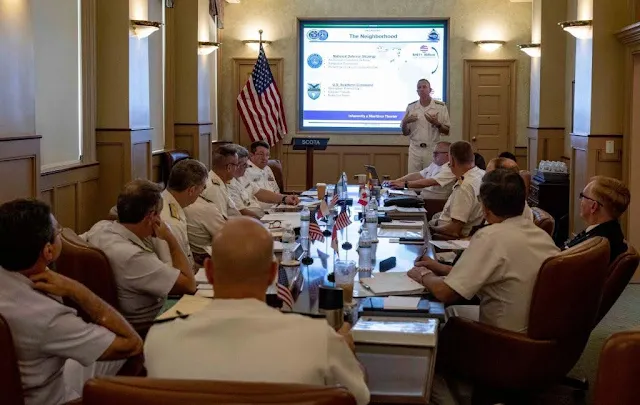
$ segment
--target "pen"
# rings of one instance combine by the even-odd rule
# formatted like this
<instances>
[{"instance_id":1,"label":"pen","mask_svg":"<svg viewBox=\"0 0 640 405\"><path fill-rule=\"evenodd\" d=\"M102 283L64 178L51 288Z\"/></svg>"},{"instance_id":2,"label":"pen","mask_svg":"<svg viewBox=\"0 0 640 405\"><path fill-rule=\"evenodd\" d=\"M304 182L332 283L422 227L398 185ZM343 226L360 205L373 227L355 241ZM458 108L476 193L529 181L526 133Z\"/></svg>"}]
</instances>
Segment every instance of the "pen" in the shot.
<instances>
[{"instance_id":1,"label":"pen","mask_svg":"<svg viewBox=\"0 0 640 405\"><path fill-rule=\"evenodd\" d=\"M371 287L364 283L365 282L360 281L360 284L368 291L375 294L373 290L372 291Z\"/></svg>"}]
</instances>

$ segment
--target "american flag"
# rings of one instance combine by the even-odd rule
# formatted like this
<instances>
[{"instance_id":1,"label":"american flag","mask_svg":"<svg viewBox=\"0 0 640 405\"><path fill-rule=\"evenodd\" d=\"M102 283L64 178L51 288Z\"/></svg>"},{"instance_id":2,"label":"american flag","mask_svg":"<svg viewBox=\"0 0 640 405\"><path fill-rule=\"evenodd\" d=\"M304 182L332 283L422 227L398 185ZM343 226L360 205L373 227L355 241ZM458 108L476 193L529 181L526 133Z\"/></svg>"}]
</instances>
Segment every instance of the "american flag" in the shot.
<instances>
[{"instance_id":1,"label":"american flag","mask_svg":"<svg viewBox=\"0 0 640 405\"><path fill-rule=\"evenodd\" d=\"M315 241L320 241L320 242L324 241L324 237L323 232L319 226L316 219L317 211L316 214L311 216L310 218L309 231L309 236L310 240Z\"/></svg>"},{"instance_id":2,"label":"american flag","mask_svg":"<svg viewBox=\"0 0 640 405\"><path fill-rule=\"evenodd\" d=\"M261 44L258 58L252 73L237 98L237 107L250 137L253 142L263 140L273 146L282 139L287 132L286 120L282 100L269 66L264 49Z\"/></svg>"},{"instance_id":3,"label":"american flag","mask_svg":"<svg viewBox=\"0 0 640 405\"><path fill-rule=\"evenodd\" d=\"M332 235L331 246L333 249L335 251L339 254L338 238L337 233L338 228L334 225L332 232Z\"/></svg>"},{"instance_id":4,"label":"american flag","mask_svg":"<svg viewBox=\"0 0 640 405\"><path fill-rule=\"evenodd\" d=\"M286 273L281 267L278 271L278 279L276 285L277 289L276 296L282 300L284 305L287 305L291 309L293 308L295 301L289 289L289 282Z\"/></svg>"},{"instance_id":5,"label":"american flag","mask_svg":"<svg viewBox=\"0 0 640 405\"><path fill-rule=\"evenodd\" d=\"M330 202L329 207L330 208L331 208L337 204L339 200L339 196L336 194L334 194Z\"/></svg>"},{"instance_id":6,"label":"american flag","mask_svg":"<svg viewBox=\"0 0 640 405\"><path fill-rule=\"evenodd\" d=\"M344 206L342 210L336 219L334 227L334 232L336 229L339 230L345 228L352 223L352 222L349 216L345 207Z\"/></svg>"},{"instance_id":7,"label":"american flag","mask_svg":"<svg viewBox=\"0 0 640 405\"><path fill-rule=\"evenodd\" d=\"M217 24L217 28L224 28L223 24L224 8L224 0L209 0L209 12L212 18Z\"/></svg>"},{"instance_id":8,"label":"american flag","mask_svg":"<svg viewBox=\"0 0 640 405\"><path fill-rule=\"evenodd\" d=\"M365 187L360 188L360 197L358 203L361 205L365 206L368 204L369 200L369 190Z\"/></svg>"}]
</instances>

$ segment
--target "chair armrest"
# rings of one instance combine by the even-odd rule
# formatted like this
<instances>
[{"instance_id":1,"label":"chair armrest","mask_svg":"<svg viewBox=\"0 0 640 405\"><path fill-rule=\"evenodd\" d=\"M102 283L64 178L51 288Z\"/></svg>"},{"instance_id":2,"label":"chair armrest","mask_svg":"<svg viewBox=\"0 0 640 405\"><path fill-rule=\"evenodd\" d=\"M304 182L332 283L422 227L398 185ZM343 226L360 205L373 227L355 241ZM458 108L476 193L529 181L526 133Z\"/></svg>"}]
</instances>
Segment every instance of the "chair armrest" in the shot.
<instances>
[{"instance_id":1,"label":"chair armrest","mask_svg":"<svg viewBox=\"0 0 640 405\"><path fill-rule=\"evenodd\" d=\"M427 212L427 219L431 221L431 219L435 213L442 212L446 203L447 199L423 199L424 203L424 207Z\"/></svg>"},{"instance_id":2,"label":"chair armrest","mask_svg":"<svg viewBox=\"0 0 640 405\"><path fill-rule=\"evenodd\" d=\"M438 358L436 364L439 370L445 374L491 388L510 388L515 389L536 386L556 377L554 373L548 373L558 349L556 342L550 341L534 340L523 334L502 329L459 317L452 317L447 322L439 336Z\"/></svg>"}]
</instances>

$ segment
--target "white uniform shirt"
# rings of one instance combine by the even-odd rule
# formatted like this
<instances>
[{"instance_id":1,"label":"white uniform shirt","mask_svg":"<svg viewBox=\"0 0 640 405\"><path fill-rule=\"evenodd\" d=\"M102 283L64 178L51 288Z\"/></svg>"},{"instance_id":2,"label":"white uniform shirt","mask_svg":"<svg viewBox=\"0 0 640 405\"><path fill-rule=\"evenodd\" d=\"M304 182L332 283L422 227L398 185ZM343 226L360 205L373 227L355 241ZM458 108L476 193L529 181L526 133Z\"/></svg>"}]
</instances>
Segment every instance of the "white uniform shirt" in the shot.
<instances>
[{"instance_id":1,"label":"white uniform shirt","mask_svg":"<svg viewBox=\"0 0 640 405\"><path fill-rule=\"evenodd\" d=\"M194 203L186 207L185 211L187 218L187 222L188 238L192 251L199 254L210 253L213 236L223 227L226 221L217 206L212 202L205 199L201 195Z\"/></svg>"},{"instance_id":2,"label":"white uniform shirt","mask_svg":"<svg viewBox=\"0 0 640 405\"><path fill-rule=\"evenodd\" d=\"M456 176L452 173L449 162L439 167L436 163L433 162L419 173L424 178L431 178L438 182L438 186L425 187L420 194L423 199L447 199L451 194L453 186L456 181Z\"/></svg>"},{"instance_id":3,"label":"white uniform shirt","mask_svg":"<svg viewBox=\"0 0 640 405\"><path fill-rule=\"evenodd\" d=\"M448 110L445 103L432 99L430 103L425 107L421 105L419 100L409 104L404 115L413 114L417 114L418 120L407 125L410 131L409 138L411 144L417 145L424 143L431 146L440 141L440 130L426 120L425 113L434 116L437 114L437 120L443 125L450 126L450 120Z\"/></svg>"},{"instance_id":4,"label":"white uniform shirt","mask_svg":"<svg viewBox=\"0 0 640 405\"><path fill-rule=\"evenodd\" d=\"M255 182L249 181L243 181L246 175L239 179L235 178L229 183L228 188L230 196L238 211L245 209L251 210L260 216L264 215L264 211L261 206L261 201L260 203L254 195L261 189Z\"/></svg>"},{"instance_id":5,"label":"white uniform shirt","mask_svg":"<svg viewBox=\"0 0 640 405\"><path fill-rule=\"evenodd\" d=\"M440 216L437 221L438 225L450 223L454 219L465 223L462 232L464 236L468 235L473 227L482 223L484 215L481 204L478 197L480 188L485 171L476 166L465 173L462 181L458 180L453 187L452 193L448 199Z\"/></svg>"},{"instance_id":6,"label":"white uniform shirt","mask_svg":"<svg viewBox=\"0 0 640 405\"><path fill-rule=\"evenodd\" d=\"M345 342L324 320L316 320L299 315L282 313L255 299L245 299L231 300L215 299L204 309L186 318L152 326L147 337L144 350L148 377L156 378L219 380L280 383L296 383L331 386L339 384L347 388L354 396L359 405L369 403L369 392L357 360Z\"/></svg>"},{"instance_id":7,"label":"white uniform shirt","mask_svg":"<svg viewBox=\"0 0 640 405\"><path fill-rule=\"evenodd\" d=\"M539 228L531 221L521 215L480 229L471 239L469 247L462 255L444 281L450 287L464 298L469 299L478 294L480 300L480 322L500 328L523 333L527 331L530 304L533 290L540 267L547 258L557 254L559 250L547 233Z\"/></svg>"},{"instance_id":8,"label":"white uniform shirt","mask_svg":"<svg viewBox=\"0 0 640 405\"><path fill-rule=\"evenodd\" d=\"M228 187L216 173L211 169L207 182L206 189L202 192L202 196L215 204L225 220L231 215L238 215L235 205L231 199L229 194Z\"/></svg>"},{"instance_id":9,"label":"white uniform shirt","mask_svg":"<svg viewBox=\"0 0 640 405\"><path fill-rule=\"evenodd\" d=\"M179 270L161 261L153 250L144 242L121 224L117 222L101 221L84 235L87 241L102 250L108 259L116 281L119 304L121 312L132 325L144 324L153 320L164 304L166 297L174 285L180 274Z\"/></svg>"},{"instance_id":10,"label":"white uniform shirt","mask_svg":"<svg viewBox=\"0 0 640 405\"><path fill-rule=\"evenodd\" d=\"M105 352L115 339L115 334L99 325L89 324L78 317L75 310L61 304L60 298L35 291L32 282L21 274L5 270L0 267L0 312L10 326L21 376L25 405L41 405L60 404L72 399L68 394L63 375L63 367L67 359L73 359L85 366L91 365Z\"/></svg>"},{"instance_id":11,"label":"white uniform shirt","mask_svg":"<svg viewBox=\"0 0 640 405\"><path fill-rule=\"evenodd\" d=\"M525 208L524 208L522 216L527 219L531 221L534 221L533 211L532 210L526 201L525 202Z\"/></svg>"},{"instance_id":12,"label":"white uniform shirt","mask_svg":"<svg viewBox=\"0 0 640 405\"><path fill-rule=\"evenodd\" d=\"M249 160L247 163L248 165L244 176L242 182L256 182L259 189L265 189L271 191L275 193L280 193L279 187L275 179L273 172L269 166L267 165L262 169L259 168Z\"/></svg>"},{"instance_id":13,"label":"white uniform shirt","mask_svg":"<svg viewBox=\"0 0 640 405\"><path fill-rule=\"evenodd\" d=\"M163 208L161 212L161 219L165 221L168 224L181 247L192 268L194 265L194 261L189 244L187 225L187 220L185 212L172 194L166 189L162 192L163 204ZM166 250L169 250L168 245L165 241L161 241L166 246Z\"/></svg>"}]
</instances>

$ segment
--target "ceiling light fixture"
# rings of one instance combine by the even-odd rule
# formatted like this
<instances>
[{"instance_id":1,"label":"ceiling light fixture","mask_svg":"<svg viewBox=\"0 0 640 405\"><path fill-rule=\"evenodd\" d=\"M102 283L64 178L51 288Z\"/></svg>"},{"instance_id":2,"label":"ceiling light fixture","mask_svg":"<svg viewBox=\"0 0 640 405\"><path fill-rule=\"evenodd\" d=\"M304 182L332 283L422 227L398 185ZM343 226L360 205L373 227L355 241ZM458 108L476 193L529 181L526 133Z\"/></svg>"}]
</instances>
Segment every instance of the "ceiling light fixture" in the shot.
<instances>
[{"instance_id":1,"label":"ceiling light fixture","mask_svg":"<svg viewBox=\"0 0 640 405\"><path fill-rule=\"evenodd\" d=\"M505 41L493 40L482 40L480 41L475 41L474 43L483 50L488 52L492 52L496 50L506 44L506 42Z\"/></svg>"},{"instance_id":2,"label":"ceiling light fixture","mask_svg":"<svg viewBox=\"0 0 640 405\"><path fill-rule=\"evenodd\" d=\"M130 35L135 37L139 39L147 37L153 33L159 30L163 23L153 21L139 20L130 20Z\"/></svg>"},{"instance_id":3,"label":"ceiling light fixture","mask_svg":"<svg viewBox=\"0 0 640 405\"><path fill-rule=\"evenodd\" d=\"M578 39L585 39L592 38L592 20L576 20L572 21L567 21L558 23L558 25Z\"/></svg>"},{"instance_id":4,"label":"ceiling light fixture","mask_svg":"<svg viewBox=\"0 0 640 405\"><path fill-rule=\"evenodd\" d=\"M541 55L541 45L536 43L530 43L528 44L519 44L518 47L519 49L531 57L540 57Z\"/></svg>"},{"instance_id":5,"label":"ceiling light fixture","mask_svg":"<svg viewBox=\"0 0 640 405\"><path fill-rule=\"evenodd\" d=\"M218 49L221 44L217 42L213 42L199 41L198 44L198 54L201 55L207 55L211 53L215 50Z\"/></svg>"}]
</instances>

